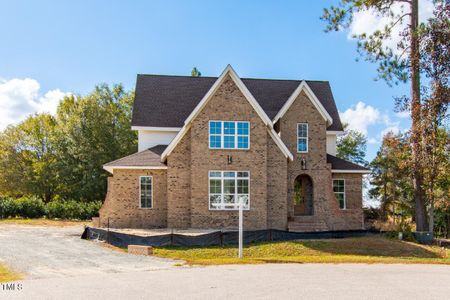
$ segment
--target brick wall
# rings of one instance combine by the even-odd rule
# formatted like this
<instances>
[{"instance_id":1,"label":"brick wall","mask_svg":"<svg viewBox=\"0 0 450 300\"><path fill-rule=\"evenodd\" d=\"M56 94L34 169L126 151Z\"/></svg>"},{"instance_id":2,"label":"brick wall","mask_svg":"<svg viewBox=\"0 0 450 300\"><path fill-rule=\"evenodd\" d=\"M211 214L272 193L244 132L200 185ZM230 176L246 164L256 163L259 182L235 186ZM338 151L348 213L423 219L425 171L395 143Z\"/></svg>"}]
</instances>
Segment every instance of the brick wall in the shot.
<instances>
[{"instance_id":1,"label":"brick wall","mask_svg":"<svg viewBox=\"0 0 450 300\"><path fill-rule=\"evenodd\" d=\"M244 212L244 225L246 229L267 229L267 142L268 138L266 126L229 76L218 89L198 116L193 120L190 131L191 139L191 152L190 156L191 162L191 227L196 228L238 228L238 211L225 211L209 210L208 177L208 171L217 170L250 171L250 210ZM211 120L250 121L250 150L243 150L209 149L208 136L208 123ZM232 156L232 164L228 164L227 155ZM169 160L174 158L169 156Z\"/></svg>"},{"instance_id":2,"label":"brick wall","mask_svg":"<svg viewBox=\"0 0 450 300\"><path fill-rule=\"evenodd\" d=\"M187 228L191 227L191 220L190 216L191 212L191 205L190 201L191 195L191 164L190 160L191 156L191 130L189 130L170 155L167 160L168 170L168 182L167 186L168 202L168 228Z\"/></svg>"},{"instance_id":3,"label":"brick wall","mask_svg":"<svg viewBox=\"0 0 450 300\"><path fill-rule=\"evenodd\" d=\"M345 179L345 191L346 205L347 209L343 210L337 207L333 216L334 226L335 230L362 229L363 227L362 193L362 174L333 173L332 178L335 179ZM337 201L333 192L332 197L337 204Z\"/></svg>"},{"instance_id":4,"label":"brick wall","mask_svg":"<svg viewBox=\"0 0 450 300\"><path fill-rule=\"evenodd\" d=\"M268 143L267 144L267 228L286 230L287 226L287 159L281 152L281 151L269 135L267 138Z\"/></svg>"},{"instance_id":5,"label":"brick wall","mask_svg":"<svg viewBox=\"0 0 450 300\"><path fill-rule=\"evenodd\" d=\"M100 226L107 227L109 217L109 224L111 228L142 228L167 227L167 174L166 170L134 170L116 169L113 176L108 178L108 192L104 203L100 211ZM152 176L153 182L153 206L151 209L145 208L139 208L139 177L144 175Z\"/></svg>"}]
</instances>

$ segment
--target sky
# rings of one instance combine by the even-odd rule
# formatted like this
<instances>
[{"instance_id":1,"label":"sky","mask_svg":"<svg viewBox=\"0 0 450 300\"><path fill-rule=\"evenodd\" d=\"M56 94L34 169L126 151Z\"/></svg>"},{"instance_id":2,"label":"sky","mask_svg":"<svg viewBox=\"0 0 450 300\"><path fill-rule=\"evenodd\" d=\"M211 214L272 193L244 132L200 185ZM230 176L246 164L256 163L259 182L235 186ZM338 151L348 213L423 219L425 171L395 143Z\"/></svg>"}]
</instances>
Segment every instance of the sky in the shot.
<instances>
[{"instance_id":1,"label":"sky","mask_svg":"<svg viewBox=\"0 0 450 300\"><path fill-rule=\"evenodd\" d=\"M172 0L158 1L76 0L46 1L0 0L0 34L2 41L0 48L0 131L10 124L16 124L34 112L55 112L60 99L69 94L86 95L99 83L121 83L128 89L134 89L137 74L155 74L188 75L195 65L204 76L219 76L227 64L231 64L240 77L288 79L325 80L330 82L342 120L368 137L367 159L371 160L380 146L382 135L389 131L405 131L411 123L407 114L394 112L394 97L409 93L406 85L390 87L383 81L374 81L377 66L361 60L357 61L356 42L351 37L351 33L369 32L384 25L386 21L369 12L356 15L351 28L345 32L324 33L325 23L319 19L324 9L337 1L314 1L302 0L206 1ZM432 11L431 0L420 0L421 18L426 18Z\"/></svg>"}]
</instances>

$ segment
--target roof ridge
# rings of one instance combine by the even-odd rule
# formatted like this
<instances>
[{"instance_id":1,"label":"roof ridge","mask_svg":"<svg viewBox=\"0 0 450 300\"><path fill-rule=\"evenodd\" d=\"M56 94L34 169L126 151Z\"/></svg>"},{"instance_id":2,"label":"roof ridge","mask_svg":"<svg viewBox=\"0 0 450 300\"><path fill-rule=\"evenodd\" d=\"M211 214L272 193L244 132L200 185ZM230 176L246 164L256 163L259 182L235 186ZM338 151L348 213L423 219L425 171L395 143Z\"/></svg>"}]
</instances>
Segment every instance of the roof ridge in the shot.
<instances>
[{"instance_id":1,"label":"roof ridge","mask_svg":"<svg viewBox=\"0 0 450 300\"><path fill-rule=\"evenodd\" d=\"M300 79L293 79L273 78L266 78L246 77L240 77L241 80L255 80L276 81L292 81L299 82L303 81L314 82L320 82L329 83L329 81L327 80L320 80ZM159 74L137 74L138 78L139 76L154 77L172 77L200 79L202 78L213 79L217 79L220 77L214 76L202 76L198 77L187 75L179 75Z\"/></svg>"}]
</instances>

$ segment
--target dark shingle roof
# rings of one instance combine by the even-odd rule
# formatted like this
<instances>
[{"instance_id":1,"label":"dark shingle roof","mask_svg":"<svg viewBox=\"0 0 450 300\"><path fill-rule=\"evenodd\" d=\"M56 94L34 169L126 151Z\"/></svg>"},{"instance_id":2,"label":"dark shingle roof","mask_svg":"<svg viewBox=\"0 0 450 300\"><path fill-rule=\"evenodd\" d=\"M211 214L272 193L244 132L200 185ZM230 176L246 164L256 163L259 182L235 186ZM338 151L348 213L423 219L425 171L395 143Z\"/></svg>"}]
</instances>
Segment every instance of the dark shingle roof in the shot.
<instances>
[{"instance_id":1,"label":"dark shingle roof","mask_svg":"<svg viewBox=\"0 0 450 300\"><path fill-rule=\"evenodd\" d=\"M133 110L132 126L169 127L182 127L186 119L217 79L217 77L165 76L167 75L138 75L136 85L135 98ZM301 80L243 79L242 80L252 94L269 117L273 119L292 93L300 84ZM306 81L314 93L318 98L333 120L333 124L327 130L343 130L335 102L331 90L329 83L326 81Z\"/></svg>"},{"instance_id":2,"label":"dark shingle roof","mask_svg":"<svg viewBox=\"0 0 450 300\"><path fill-rule=\"evenodd\" d=\"M104 164L104 167L110 167L125 166L129 167L150 166L162 167L167 166L161 162L161 155L167 146L168 145L158 145L156 146L130 155L108 163Z\"/></svg>"},{"instance_id":3,"label":"dark shingle roof","mask_svg":"<svg viewBox=\"0 0 450 300\"><path fill-rule=\"evenodd\" d=\"M337 170L350 170L365 171L369 171L369 169L353 163L329 154L327 154L327 163L331 163L332 165L332 169Z\"/></svg>"}]
</instances>

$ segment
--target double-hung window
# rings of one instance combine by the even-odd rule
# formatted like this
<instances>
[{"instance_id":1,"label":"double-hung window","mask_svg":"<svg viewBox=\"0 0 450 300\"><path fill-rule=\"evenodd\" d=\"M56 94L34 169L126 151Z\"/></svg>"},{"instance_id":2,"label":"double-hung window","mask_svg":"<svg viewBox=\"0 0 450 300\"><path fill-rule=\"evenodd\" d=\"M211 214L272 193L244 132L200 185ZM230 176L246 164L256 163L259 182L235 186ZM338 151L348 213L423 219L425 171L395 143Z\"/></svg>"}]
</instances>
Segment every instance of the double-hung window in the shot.
<instances>
[{"instance_id":1,"label":"double-hung window","mask_svg":"<svg viewBox=\"0 0 450 300\"><path fill-rule=\"evenodd\" d=\"M339 206L342 209L346 209L345 189L345 180L343 179L333 179L333 191L337 200L338 200Z\"/></svg>"},{"instance_id":2,"label":"double-hung window","mask_svg":"<svg viewBox=\"0 0 450 300\"><path fill-rule=\"evenodd\" d=\"M238 209L241 202L244 204L244 209L249 210L249 171L209 171L209 208L212 210L233 210Z\"/></svg>"},{"instance_id":3,"label":"double-hung window","mask_svg":"<svg viewBox=\"0 0 450 300\"><path fill-rule=\"evenodd\" d=\"M209 121L209 147L213 149L249 149L250 145L249 137L250 135L250 126L249 122L241 121Z\"/></svg>"},{"instance_id":4,"label":"double-hung window","mask_svg":"<svg viewBox=\"0 0 450 300\"><path fill-rule=\"evenodd\" d=\"M298 123L297 126L297 152L301 153L305 153L308 152L308 123Z\"/></svg>"},{"instance_id":5,"label":"double-hung window","mask_svg":"<svg viewBox=\"0 0 450 300\"><path fill-rule=\"evenodd\" d=\"M153 186L152 185L153 181L151 176L140 176L139 188L140 190L140 208L152 208L152 200L153 193L152 195L153 190Z\"/></svg>"}]
</instances>

